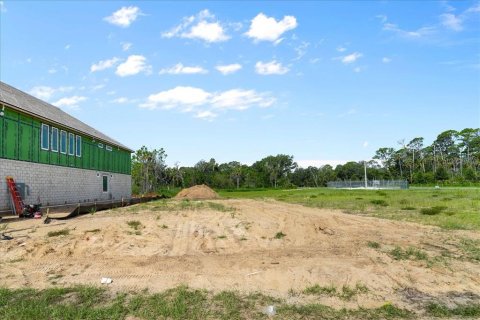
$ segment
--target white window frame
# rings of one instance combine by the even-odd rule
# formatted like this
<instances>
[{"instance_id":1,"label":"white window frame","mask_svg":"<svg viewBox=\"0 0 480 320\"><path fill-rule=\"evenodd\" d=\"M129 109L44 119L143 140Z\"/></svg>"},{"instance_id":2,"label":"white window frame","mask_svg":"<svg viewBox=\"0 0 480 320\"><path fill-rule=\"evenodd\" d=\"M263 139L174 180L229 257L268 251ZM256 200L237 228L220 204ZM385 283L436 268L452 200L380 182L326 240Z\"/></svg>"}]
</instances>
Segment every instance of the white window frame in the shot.
<instances>
[{"instance_id":1,"label":"white window frame","mask_svg":"<svg viewBox=\"0 0 480 320\"><path fill-rule=\"evenodd\" d=\"M50 132L49 125L45 124L42 123L41 128L41 149L44 150L49 150L50 144ZM46 128L47 136L47 143L48 145L46 149L43 144L44 140L44 128Z\"/></svg>"},{"instance_id":2,"label":"white window frame","mask_svg":"<svg viewBox=\"0 0 480 320\"><path fill-rule=\"evenodd\" d=\"M82 153L82 137L78 135L77 134L75 138L76 140L76 144L75 153L77 157L81 157Z\"/></svg>"},{"instance_id":3,"label":"white window frame","mask_svg":"<svg viewBox=\"0 0 480 320\"><path fill-rule=\"evenodd\" d=\"M68 135L66 131L64 130L60 130L60 140L59 138L60 146L60 153L65 154L67 154L68 146ZM65 138L65 149L66 150L62 151L62 139L63 135Z\"/></svg>"},{"instance_id":4,"label":"white window frame","mask_svg":"<svg viewBox=\"0 0 480 320\"><path fill-rule=\"evenodd\" d=\"M75 135L72 133L68 133L68 155L75 155ZM73 141L73 146L71 145L70 141Z\"/></svg>"},{"instance_id":5,"label":"white window frame","mask_svg":"<svg viewBox=\"0 0 480 320\"><path fill-rule=\"evenodd\" d=\"M54 127L51 127L51 142L50 140L51 151L56 152L58 152L59 148L59 132L58 128ZM54 132L57 132L55 133L56 137L56 145L54 145L54 141L53 140L54 136Z\"/></svg>"},{"instance_id":6,"label":"white window frame","mask_svg":"<svg viewBox=\"0 0 480 320\"><path fill-rule=\"evenodd\" d=\"M105 149L108 151L112 151L112 147L107 145L106 144Z\"/></svg>"},{"instance_id":7,"label":"white window frame","mask_svg":"<svg viewBox=\"0 0 480 320\"><path fill-rule=\"evenodd\" d=\"M98 147L103 149L104 146L103 143L98 143Z\"/></svg>"}]
</instances>

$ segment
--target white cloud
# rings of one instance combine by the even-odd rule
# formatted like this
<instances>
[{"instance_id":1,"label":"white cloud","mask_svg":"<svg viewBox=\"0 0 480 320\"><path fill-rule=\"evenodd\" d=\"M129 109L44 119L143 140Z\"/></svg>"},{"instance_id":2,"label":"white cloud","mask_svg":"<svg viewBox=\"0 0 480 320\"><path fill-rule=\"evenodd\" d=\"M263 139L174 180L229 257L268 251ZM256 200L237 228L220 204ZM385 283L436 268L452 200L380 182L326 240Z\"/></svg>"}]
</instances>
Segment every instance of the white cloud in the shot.
<instances>
[{"instance_id":1,"label":"white cloud","mask_svg":"<svg viewBox=\"0 0 480 320\"><path fill-rule=\"evenodd\" d=\"M72 109L77 109L79 108L78 104L81 102L86 100L87 98L83 96L73 96L69 97L66 97L62 98L52 104L58 107L66 107Z\"/></svg>"},{"instance_id":2,"label":"white cloud","mask_svg":"<svg viewBox=\"0 0 480 320\"><path fill-rule=\"evenodd\" d=\"M310 43L305 41L301 41L303 42L298 46L294 48L294 49L297 54L297 55L293 60L293 61L297 61L301 59L307 52L307 49L310 45Z\"/></svg>"},{"instance_id":3,"label":"white cloud","mask_svg":"<svg viewBox=\"0 0 480 320\"><path fill-rule=\"evenodd\" d=\"M209 72L203 68L199 66L185 66L181 63L179 63L174 66L173 67L160 70L159 74L172 74L176 75L181 74L205 74Z\"/></svg>"},{"instance_id":4,"label":"white cloud","mask_svg":"<svg viewBox=\"0 0 480 320\"><path fill-rule=\"evenodd\" d=\"M345 47L337 47L336 51L337 50L339 52L343 52L347 50Z\"/></svg>"},{"instance_id":5,"label":"white cloud","mask_svg":"<svg viewBox=\"0 0 480 320\"><path fill-rule=\"evenodd\" d=\"M387 57L383 57L382 60L383 63L389 63L393 60L392 59Z\"/></svg>"},{"instance_id":6,"label":"white cloud","mask_svg":"<svg viewBox=\"0 0 480 320\"><path fill-rule=\"evenodd\" d=\"M162 37L168 38L177 37L192 39L198 39L210 43L226 41L231 38L225 33L225 29L218 21L214 21L215 16L207 10L201 10L196 16L184 17L180 24L169 31L162 33Z\"/></svg>"},{"instance_id":7,"label":"white cloud","mask_svg":"<svg viewBox=\"0 0 480 320\"><path fill-rule=\"evenodd\" d=\"M440 15L441 22L443 26L447 28L455 31L459 31L463 30L463 25L462 27L463 20L459 17L453 14L449 13L445 13L445 14Z\"/></svg>"},{"instance_id":8,"label":"white cloud","mask_svg":"<svg viewBox=\"0 0 480 320\"><path fill-rule=\"evenodd\" d=\"M356 67L352 70L356 73L360 73L363 69L362 67Z\"/></svg>"},{"instance_id":9,"label":"white cloud","mask_svg":"<svg viewBox=\"0 0 480 320\"><path fill-rule=\"evenodd\" d=\"M0 1L0 12L7 12L7 10L4 4L4 1Z\"/></svg>"},{"instance_id":10,"label":"white cloud","mask_svg":"<svg viewBox=\"0 0 480 320\"><path fill-rule=\"evenodd\" d=\"M75 88L71 87L68 87L64 86L56 88L51 87L47 86L34 86L29 92L29 93L38 98L44 100L48 100L53 96L58 93L70 92Z\"/></svg>"},{"instance_id":11,"label":"white cloud","mask_svg":"<svg viewBox=\"0 0 480 320\"><path fill-rule=\"evenodd\" d=\"M90 68L90 72L94 72L104 70L112 67L116 65L120 60L119 58L115 57L113 57L113 58L105 60L102 60L97 63L92 64L92 65Z\"/></svg>"},{"instance_id":12,"label":"white cloud","mask_svg":"<svg viewBox=\"0 0 480 320\"><path fill-rule=\"evenodd\" d=\"M143 72L147 74L151 74L151 66L146 64L146 57L139 55L130 55L125 62L121 63L117 68L115 73L119 76L122 77L134 75Z\"/></svg>"},{"instance_id":13,"label":"white cloud","mask_svg":"<svg viewBox=\"0 0 480 320\"><path fill-rule=\"evenodd\" d=\"M123 52L124 51L128 51L131 48L133 44L132 43L124 42L125 43L121 43L122 47Z\"/></svg>"},{"instance_id":14,"label":"white cloud","mask_svg":"<svg viewBox=\"0 0 480 320\"><path fill-rule=\"evenodd\" d=\"M364 55L358 52L354 52L354 53L347 55L341 58L342 63L346 64L350 64L355 62L356 61L361 57Z\"/></svg>"},{"instance_id":15,"label":"white cloud","mask_svg":"<svg viewBox=\"0 0 480 320\"><path fill-rule=\"evenodd\" d=\"M287 73L289 70L289 68L284 66L280 63L275 60L272 61L268 62L266 62L258 61L255 66L256 73L263 75L274 75L272 74L281 75Z\"/></svg>"},{"instance_id":16,"label":"white cloud","mask_svg":"<svg viewBox=\"0 0 480 320\"><path fill-rule=\"evenodd\" d=\"M97 85L96 85L91 88L93 92L94 91L97 91L105 87L107 85L103 84L99 84Z\"/></svg>"},{"instance_id":17,"label":"white cloud","mask_svg":"<svg viewBox=\"0 0 480 320\"><path fill-rule=\"evenodd\" d=\"M348 160L296 160L296 161L299 166L300 167L304 168L308 168L309 166L318 167L316 168L321 167L326 165L330 165L334 168L338 165L342 165L348 162Z\"/></svg>"},{"instance_id":18,"label":"white cloud","mask_svg":"<svg viewBox=\"0 0 480 320\"><path fill-rule=\"evenodd\" d=\"M157 93L149 96L146 103L142 104L141 107L152 109L161 108L166 109L170 109L178 107L181 107L182 111L189 111L195 106L206 104L210 98L211 94L199 88L178 86L173 89L168 90Z\"/></svg>"},{"instance_id":19,"label":"white cloud","mask_svg":"<svg viewBox=\"0 0 480 320\"><path fill-rule=\"evenodd\" d=\"M49 74L53 74L57 73L57 70L54 68L50 68L48 71Z\"/></svg>"},{"instance_id":20,"label":"white cloud","mask_svg":"<svg viewBox=\"0 0 480 320\"><path fill-rule=\"evenodd\" d=\"M272 105L276 100L272 98L265 94L259 94L253 90L232 89L232 90L225 91L217 94L211 99L211 103L214 108L225 109L244 110L249 108L253 105L257 105L260 107L268 107Z\"/></svg>"},{"instance_id":21,"label":"white cloud","mask_svg":"<svg viewBox=\"0 0 480 320\"><path fill-rule=\"evenodd\" d=\"M68 44L64 46L65 51L66 50L69 50L71 46L72 45Z\"/></svg>"},{"instance_id":22,"label":"white cloud","mask_svg":"<svg viewBox=\"0 0 480 320\"><path fill-rule=\"evenodd\" d=\"M369 146L369 142L368 141L364 141L362 145L365 149L366 148Z\"/></svg>"},{"instance_id":23,"label":"white cloud","mask_svg":"<svg viewBox=\"0 0 480 320\"><path fill-rule=\"evenodd\" d=\"M31 63L32 62L32 58L27 58L26 61L27 63Z\"/></svg>"},{"instance_id":24,"label":"white cloud","mask_svg":"<svg viewBox=\"0 0 480 320\"><path fill-rule=\"evenodd\" d=\"M132 6L128 6L130 7L123 7L115 12L110 16L104 18L104 20L114 25L126 28L126 27L130 26L130 24L134 22L141 13L140 9L138 7Z\"/></svg>"},{"instance_id":25,"label":"white cloud","mask_svg":"<svg viewBox=\"0 0 480 320\"><path fill-rule=\"evenodd\" d=\"M279 41L280 36L287 31L295 29L298 25L295 16L284 16L283 19L278 21L274 17L269 17L262 13L261 13L254 17L251 22L250 29L244 34L256 41L269 41L274 42Z\"/></svg>"},{"instance_id":26,"label":"white cloud","mask_svg":"<svg viewBox=\"0 0 480 320\"><path fill-rule=\"evenodd\" d=\"M210 121L217 117L218 116L217 114L212 112L212 111L207 110L205 111L200 111L196 113L195 117L201 119L209 120Z\"/></svg>"},{"instance_id":27,"label":"white cloud","mask_svg":"<svg viewBox=\"0 0 480 320\"><path fill-rule=\"evenodd\" d=\"M242 67L240 64L236 63L234 64L224 65L220 65L215 67L218 71L224 75L232 74L240 70Z\"/></svg>"},{"instance_id":28,"label":"white cloud","mask_svg":"<svg viewBox=\"0 0 480 320\"><path fill-rule=\"evenodd\" d=\"M177 87L148 96L146 102L140 105L140 107L150 109L175 109L181 112L192 113L198 118L211 120L217 116L219 112L225 112L228 110L245 110L254 106L266 108L272 105L276 100L268 93L259 93L254 90L233 89L221 92L209 92L200 88L177 86Z\"/></svg>"},{"instance_id":29,"label":"white cloud","mask_svg":"<svg viewBox=\"0 0 480 320\"><path fill-rule=\"evenodd\" d=\"M424 27L422 27L416 30L411 31L400 29L396 24L388 23L389 22L383 24L383 30L392 32L402 37L412 39L416 39L425 37L435 32L436 28L432 26Z\"/></svg>"},{"instance_id":30,"label":"white cloud","mask_svg":"<svg viewBox=\"0 0 480 320\"><path fill-rule=\"evenodd\" d=\"M478 2L478 3L474 5L466 10L466 13L479 13L480 11L480 2Z\"/></svg>"},{"instance_id":31,"label":"white cloud","mask_svg":"<svg viewBox=\"0 0 480 320\"><path fill-rule=\"evenodd\" d=\"M129 99L125 97L121 97L114 99L109 102L113 103L124 104L129 102Z\"/></svg>"}]
</instances>

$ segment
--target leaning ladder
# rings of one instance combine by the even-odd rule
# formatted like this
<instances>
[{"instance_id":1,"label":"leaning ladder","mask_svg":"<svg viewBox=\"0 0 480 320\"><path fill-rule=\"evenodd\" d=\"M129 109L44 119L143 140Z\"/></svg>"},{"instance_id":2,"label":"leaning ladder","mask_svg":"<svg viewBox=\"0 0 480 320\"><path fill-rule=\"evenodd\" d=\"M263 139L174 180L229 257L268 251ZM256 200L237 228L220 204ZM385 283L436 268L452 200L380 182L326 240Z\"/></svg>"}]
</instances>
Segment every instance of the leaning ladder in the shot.
<instances>
[{"instance_id":1,"label":"leaning ladder","mask_svg":"<svg viewBox=\"0 0 480 320\"><path fill-rule=\"evenodd\" d=\"M19 216L22 215L24 208L24 204L19 192L17 188L14 180L12 176L7 176L6 179L7 184L11 197L11 201L13 205L14 213Z\"/></svg>"}]
</instances>

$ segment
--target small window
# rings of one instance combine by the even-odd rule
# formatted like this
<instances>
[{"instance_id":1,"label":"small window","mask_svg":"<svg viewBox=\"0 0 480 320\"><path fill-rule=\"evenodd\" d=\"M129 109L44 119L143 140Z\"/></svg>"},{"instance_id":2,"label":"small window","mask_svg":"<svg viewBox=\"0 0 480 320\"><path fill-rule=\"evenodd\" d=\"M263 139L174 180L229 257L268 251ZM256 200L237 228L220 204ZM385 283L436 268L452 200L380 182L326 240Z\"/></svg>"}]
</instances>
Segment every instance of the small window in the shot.
<instances>
[{"instance_id":1,"label":"small window","mask_svg":"<svg viewBox=\"0 0 480 320\"><path fill-rule=\"evenodd\" d=\"M103 185L103 192L108 192L108 177L107 175L103 175L102 183Z\"/></svg>"},{"instance_id":2,"label":"small window","mask_svg":"<svg viewBox=\"0 0 480 320\"><path fill-rule=\"evenodd\" d=\"M75 137L73 133L69 133L69 143L68 154L70 155L74 155L75 149Z\"/></svg>"},{"instance_id":3,"label":"small window","mask_svg":"<svg viewBox=\"0 0 480 320\"><path fill-rule=\"evenodd\" d=\"M58 129L53 127L51 129L51 151L58 152Z\"/></svg>"},{"instance_id":4,"label":"small window","mask_svg":"<svg viewBox=\"0 0 480 320\"><path fill-rule=\"evenodd\" d=\"M78 136L77 134L76 139L76 155L77 157L81 157L81 150L82 152L81 148L82 148L81 136Z\"/></svg>"},{"instance_id":5,"label":"small window","mask_svg":"<svg viewBox=\"0 0 480 320\"><path fill-rule=\"evenodd\" d=\"M67 132L63 130L61 130L60 133L60 152L64 154L68 153L67 152Z\"/></svg>"},{"instance_id":6,"label":"small window","mask_svg":"<svg viewBox=\"0 0 480 320\"><path fill-rule=\"evenodd\" d=\"M104 144L103 146L103 143L98 143L98 147L101 148L103 148Z\"/></svg>"},{"instance_id":7,"label":"small window","mask_svg":"<svg viewBox=\"0 0 480 320\"><path fill-rule=\"evenodd\" d=\"M106 144L105 149L108 151L112 151L112 147L107 145Z\"/></svg>"},{"instance_id":8,"label":"small window","mask_svg":"<svg viewBox=\"0 0 480 320\"><path fill-rule=\"evenodd\" d=\"M49 126L45 124L42 124L41 129L41 149L45 150L49 150Z\"/></svg>"}]
</instances>

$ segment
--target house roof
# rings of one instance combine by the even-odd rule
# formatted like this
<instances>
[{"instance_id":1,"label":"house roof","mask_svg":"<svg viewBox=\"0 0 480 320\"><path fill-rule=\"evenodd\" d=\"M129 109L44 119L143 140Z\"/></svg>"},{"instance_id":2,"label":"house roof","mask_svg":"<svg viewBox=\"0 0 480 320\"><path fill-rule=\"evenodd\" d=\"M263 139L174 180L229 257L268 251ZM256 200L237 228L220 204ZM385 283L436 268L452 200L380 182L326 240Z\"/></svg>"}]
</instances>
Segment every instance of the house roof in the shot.
<instances>
[{"instance_id":1,"label":"house roof","mask_svg":"<svg viewBox=\"0 0 480 320\"><path fill-rule=\"evenodd\" d=\"M0 102L7 104L16 109L35 116L67 127L84 134L98 139L108 143L123 148L133 153L133 150L93 128L73 117L59 108L52 105L0 81Z\"/></svg>"}]
</instances>

